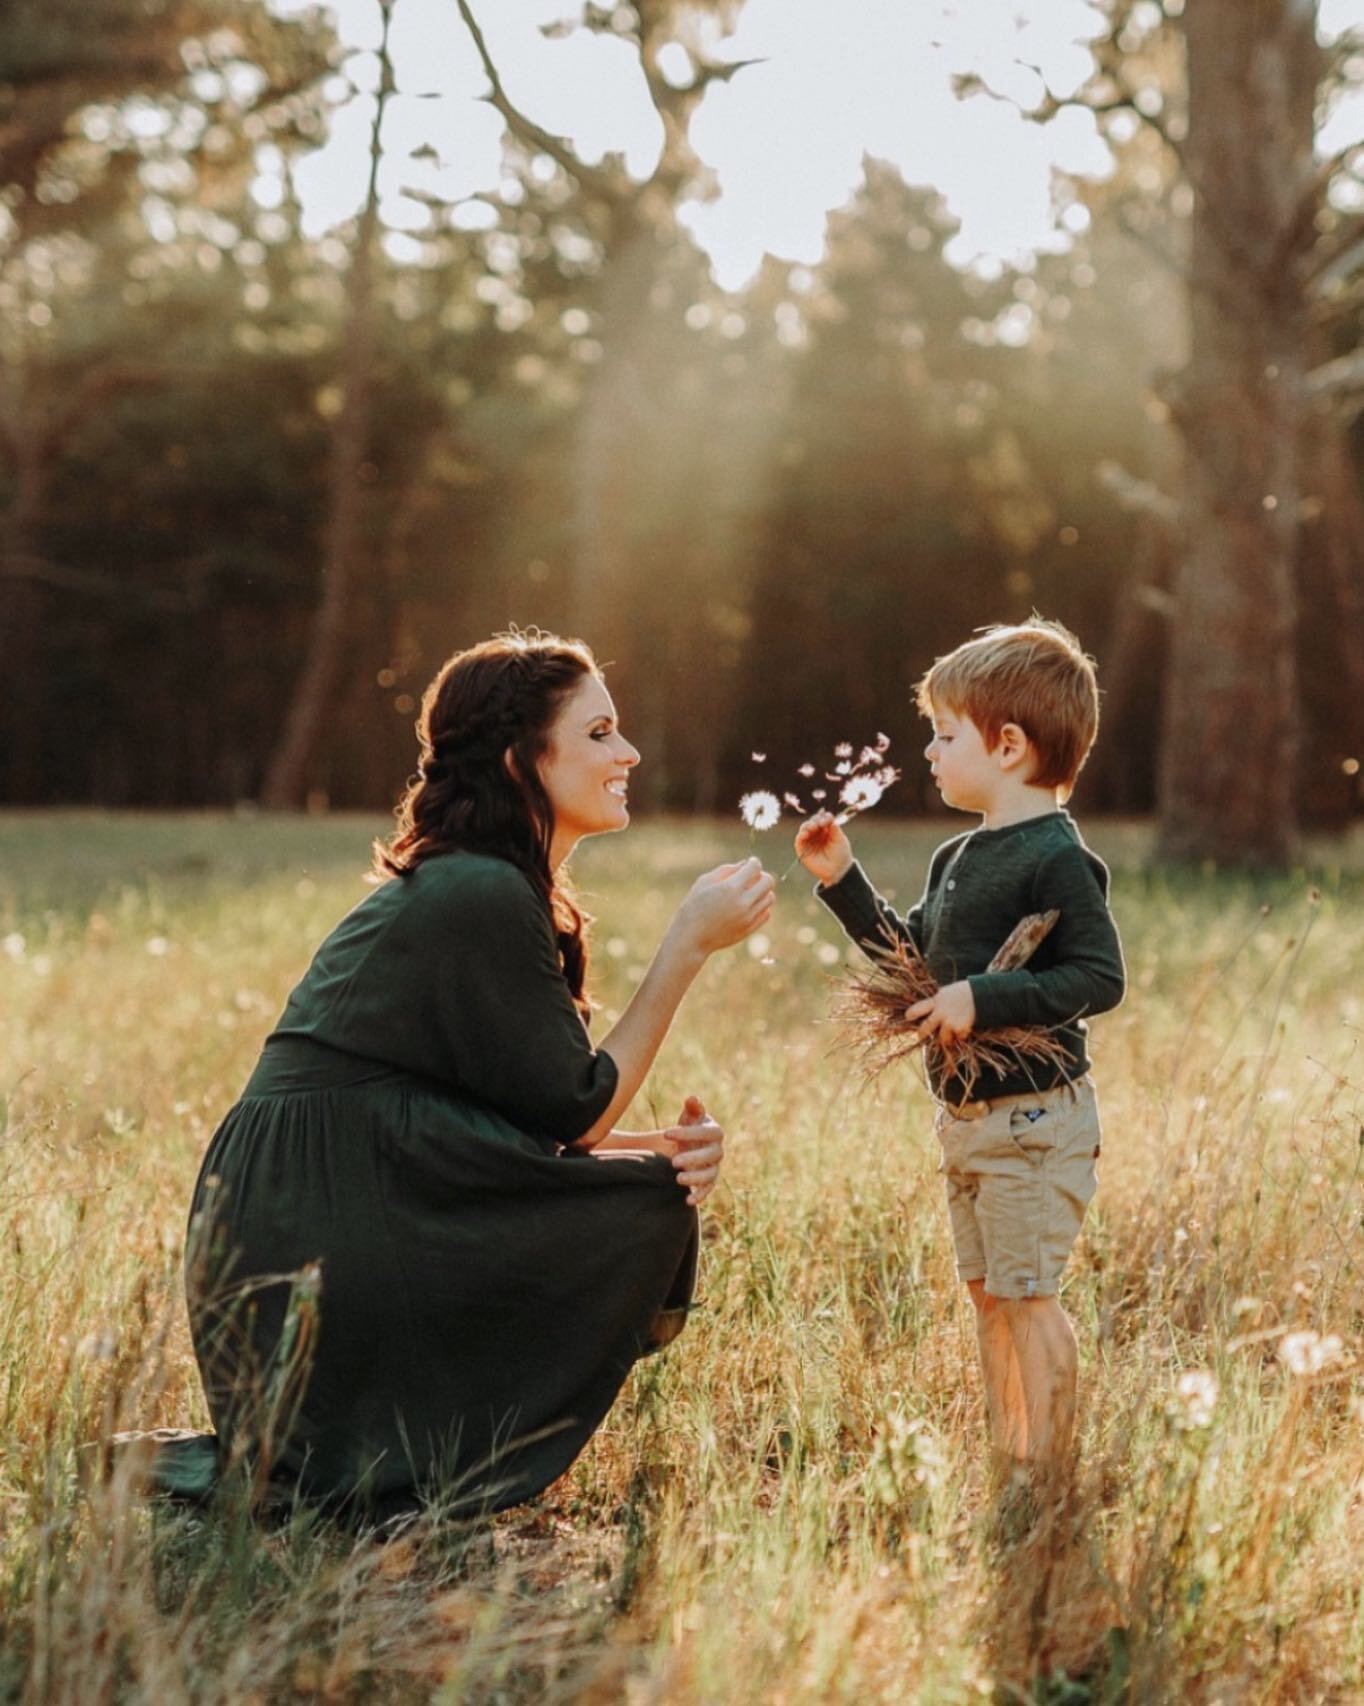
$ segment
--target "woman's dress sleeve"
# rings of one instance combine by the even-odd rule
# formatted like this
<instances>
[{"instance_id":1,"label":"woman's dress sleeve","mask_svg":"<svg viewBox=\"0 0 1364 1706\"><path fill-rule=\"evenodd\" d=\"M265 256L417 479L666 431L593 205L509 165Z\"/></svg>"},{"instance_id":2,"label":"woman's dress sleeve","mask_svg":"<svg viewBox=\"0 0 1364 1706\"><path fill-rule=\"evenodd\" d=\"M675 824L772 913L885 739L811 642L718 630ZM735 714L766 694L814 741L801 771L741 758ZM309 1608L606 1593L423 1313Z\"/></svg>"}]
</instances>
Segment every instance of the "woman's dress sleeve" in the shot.
<instances>
[{"instance_id":1,"label":"woman's dress sleeve","mask_svg":"<svg viewBox=\"0 0 1364 1706\"><path fill-rule=\"evenodd\" d=\"M619 1076L611 1056L593 1047L562 971L548 909L529 881L514 865L490 861L452 886L442 912L436 995L440 1025L457 1080L472 1096L496 1108L528 1132L561 1143L571 1143L597 1122L612 1100Z\"/></svg>"}]
</instances>

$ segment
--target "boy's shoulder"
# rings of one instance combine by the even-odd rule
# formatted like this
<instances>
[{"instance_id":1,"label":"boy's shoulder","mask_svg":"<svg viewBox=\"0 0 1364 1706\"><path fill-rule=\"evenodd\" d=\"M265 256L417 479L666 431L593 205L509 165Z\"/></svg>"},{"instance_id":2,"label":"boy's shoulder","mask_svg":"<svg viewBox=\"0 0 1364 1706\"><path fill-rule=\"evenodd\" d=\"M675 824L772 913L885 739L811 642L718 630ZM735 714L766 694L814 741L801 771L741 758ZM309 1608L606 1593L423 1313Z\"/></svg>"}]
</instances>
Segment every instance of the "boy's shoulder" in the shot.
<instances>
[{"instance_id":1,"label":"boy's shoulder","mask_svg":"<svg viewBox=\"0 0 1364 1706\"><path fill-rule=\"evenodd\" d=\"M932 857L931 872L945 871L947 864L969 845L973 862L1020 874L1034 873L1046 867L1077 870L1087 866L1106 890L1109 877L1107 866L1085 841L1075 820L1064 807L1055 811L992 831L979 827L944 841Z\"/></svg>"}]
</instances>

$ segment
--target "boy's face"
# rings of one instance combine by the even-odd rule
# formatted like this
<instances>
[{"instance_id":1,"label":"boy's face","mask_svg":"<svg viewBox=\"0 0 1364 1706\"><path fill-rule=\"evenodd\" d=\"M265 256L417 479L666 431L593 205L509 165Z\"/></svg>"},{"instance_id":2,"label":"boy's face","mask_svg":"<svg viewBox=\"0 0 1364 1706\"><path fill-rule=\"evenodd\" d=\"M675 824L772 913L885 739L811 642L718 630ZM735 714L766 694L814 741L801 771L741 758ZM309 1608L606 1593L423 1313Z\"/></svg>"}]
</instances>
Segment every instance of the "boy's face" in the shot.
<instances>
[{"instance_id":1,"label":"boy's face","mask_svg":"<svg viewBox=\"0 0 1364 1706\"><path fill-rule=\"evenodd\" d=\"M933 715L934 734L924 751L945 804L964 811L987 812L996 802L1004 773L999 762L999 748L993 753L987 749L980 731L969 717L935 705Z\"/></svg>"}]
</instances>

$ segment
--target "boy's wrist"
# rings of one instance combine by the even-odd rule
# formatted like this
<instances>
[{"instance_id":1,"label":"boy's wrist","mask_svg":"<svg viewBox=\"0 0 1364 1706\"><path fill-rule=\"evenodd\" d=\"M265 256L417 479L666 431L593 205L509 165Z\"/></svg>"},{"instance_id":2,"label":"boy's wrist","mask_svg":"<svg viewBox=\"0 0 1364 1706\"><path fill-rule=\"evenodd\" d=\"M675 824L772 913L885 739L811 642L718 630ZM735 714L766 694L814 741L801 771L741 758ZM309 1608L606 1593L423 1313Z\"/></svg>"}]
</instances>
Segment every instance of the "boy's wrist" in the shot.
<instances>
[{"instance_id":1,"label":"boy's wrist","mask_svg":"<svg viewBox=\"0 0 1364 1706\"><path fill-rule=\"evenodd\" d=\"M828 875L819 879L822 887L828 889L835 887L845 879L852 870L856 860L850 848L841 864Z\"/></svg>"}]
</instances>

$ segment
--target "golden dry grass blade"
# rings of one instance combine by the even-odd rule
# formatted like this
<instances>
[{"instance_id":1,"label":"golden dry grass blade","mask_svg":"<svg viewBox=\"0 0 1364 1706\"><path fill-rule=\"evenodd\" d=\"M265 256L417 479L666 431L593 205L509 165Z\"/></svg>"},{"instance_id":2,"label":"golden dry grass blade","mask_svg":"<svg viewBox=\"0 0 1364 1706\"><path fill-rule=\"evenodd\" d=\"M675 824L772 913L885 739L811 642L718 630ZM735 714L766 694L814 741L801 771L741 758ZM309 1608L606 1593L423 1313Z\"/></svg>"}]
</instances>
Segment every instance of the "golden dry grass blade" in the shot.
<instances>
[{"instance_id":1,"label":"golden dry grass blade","mask_svg":"<svg viewBox=\"0 0 1364 1706\"><path fill-rule=\"evenodd\" d=\"M1065 1067L1071 1056L1057 1037L1043 1028L1014 1026L974 1032L947 1045L923 1038L906 1016L908 1008L936 992L938 985L922 956L909 940L888 935L886 948L872 957L868 969L849 972L835 1000L834 1015L841 1045L855 1053L869 1082L900 1062L919 1057L932 1080L950 1075L960 1085L962 1098L969 1098L980 1076L1016 1070L1019 1060L1036 1065L1040 1071ZM993 971L1018 969L1028 961L1060 917L1059 910L1027 916L1015 927L987 968Z\"/></svg>"}]
</instances>

